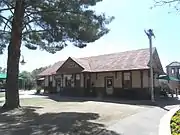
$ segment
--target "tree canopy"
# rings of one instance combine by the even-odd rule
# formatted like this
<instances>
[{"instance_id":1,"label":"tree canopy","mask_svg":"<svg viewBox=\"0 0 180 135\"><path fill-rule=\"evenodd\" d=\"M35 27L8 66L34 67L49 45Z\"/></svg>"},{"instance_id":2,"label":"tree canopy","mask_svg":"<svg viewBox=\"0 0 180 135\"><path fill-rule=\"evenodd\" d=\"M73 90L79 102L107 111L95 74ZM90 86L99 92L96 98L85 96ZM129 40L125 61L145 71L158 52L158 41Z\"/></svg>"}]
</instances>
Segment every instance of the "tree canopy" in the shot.
<instances>
[{"instance_id":1,"label":"tree canopy","mask_svg":"<svg viewBox=\"0 0 180 135\"><path fill-rule=\"evenodd\" d=\"M109 30L106 25L110 23L115 17L106 17L104 13L99 15L89 7L95 6L97 3L103 0L0 0L0 54L6 49L6 46L9 42L8 49L7 71L6 100L6 101L2 108L7 109L11 109L19 107L18 79L19 71L19 61L21 54L21 44L26 46L29 49L35 50L38 48L46 51L52 53L54 53L61 50L65 47L70 43L77 47L81 48L85 47L87 43L93 42L97 40L109 32Z\"/></svg>"},{"instance_id":2,"label":"tree canopy","mask_svg":"<svg viewBox=\"0 0 180 135\"><path fill-rule=\"evenodd\" d=\"M24 4L25 11L23 19L23 27L22 44L28 48L34 50L38 48L45 50L51 53L56 53L54 52L59 51L68 45L69 42L76 46L82 48L88 43L93 42L109 32L109 29L105 26L108 24L115 18L113 17L106 17L104 13L97 15L95 11L93 11L90 7L103 0L24 0ZM0 0L0 44L0 52L2 53L6 46L9 42L11 37L12 24L15 6L16 1L12 0Z\"/></svg>"}]
</instances>

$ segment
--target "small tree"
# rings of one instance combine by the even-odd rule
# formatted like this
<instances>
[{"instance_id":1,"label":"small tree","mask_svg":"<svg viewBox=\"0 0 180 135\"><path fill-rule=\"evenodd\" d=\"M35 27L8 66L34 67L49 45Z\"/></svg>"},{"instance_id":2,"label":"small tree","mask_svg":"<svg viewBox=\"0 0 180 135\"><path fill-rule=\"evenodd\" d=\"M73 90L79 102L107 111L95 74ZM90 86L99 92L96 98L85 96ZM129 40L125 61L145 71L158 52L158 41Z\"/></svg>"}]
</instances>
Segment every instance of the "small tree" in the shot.
<instances>
[{"instance_id":1,"label":"small tree","mask_svg":"<svg viewBox=\"0 0 180 135\"><path fill-rule=\"evenodd\" d=\"M106 18L104 14L98 15L88 7L93 6L103 0L0 0L0 22L1 26L0 35L1 42L0 43L0 50L1 54L6 47L6 44L9 44L8 49L7 72L7 80L6 101L3 108L7 108L11 109L19 107L18 79L20 53L21 43L30 49L34 50L38 48L45 50L51 53L54 53L61 50L69 44L66 43L71 43L76 46L80 48L85 47L87 43L93 42L97 40L101 37L109 32L109 29L105 26L112 21L113 17Z\"/></svg>"}]
</instances>

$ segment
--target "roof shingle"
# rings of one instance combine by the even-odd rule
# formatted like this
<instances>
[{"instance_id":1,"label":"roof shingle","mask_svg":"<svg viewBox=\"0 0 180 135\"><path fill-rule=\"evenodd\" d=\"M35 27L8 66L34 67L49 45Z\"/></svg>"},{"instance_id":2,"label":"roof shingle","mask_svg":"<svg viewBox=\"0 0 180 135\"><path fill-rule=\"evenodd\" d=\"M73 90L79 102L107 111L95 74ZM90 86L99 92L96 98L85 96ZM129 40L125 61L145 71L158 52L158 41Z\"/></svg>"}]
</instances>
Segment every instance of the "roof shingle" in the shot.
<instances>
[{"instance_id":1,"label":"roof shingle","mask_svg":"<svg viewBox=\"0 0 180 135\"><path fill-rule=\"evenodd\" d=\"M141 69L149 69L148 65L149 61L149 56L150 58L149 52L149 48L145 48L147 49L142 49L129 51L103 55L95 56L80 58L72 58L72 59L84 68L84 72L86 71L91 72L95 72L114 71L132 70ZM42 72L40 75L48 75L55 74L56 72L60 67L63 63L65 61L61 61L57 63L56 63L51 67ZM153 53L155 49L156 48L153 48Z\"/></svg>"}]
</instances>

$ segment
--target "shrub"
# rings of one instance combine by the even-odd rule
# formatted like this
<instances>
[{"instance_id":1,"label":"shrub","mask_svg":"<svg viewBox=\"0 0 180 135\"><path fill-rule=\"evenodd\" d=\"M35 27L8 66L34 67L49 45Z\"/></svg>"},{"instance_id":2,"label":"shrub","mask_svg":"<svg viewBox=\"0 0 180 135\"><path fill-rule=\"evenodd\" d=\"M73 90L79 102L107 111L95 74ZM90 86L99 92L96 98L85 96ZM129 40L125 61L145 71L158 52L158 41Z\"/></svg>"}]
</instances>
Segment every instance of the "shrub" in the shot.
<instances>
[{"instance_id":1,"label":"shrub","mask_svg":"<svg viewBox=\"0 0 180 135\"><path fill-rule=\"evenodd\" d=\"M170 124L171 128L171 131L172 135L180 135L180 110L178 110L172 118L171 121L171 126Z\"/></svg>"},{"instance_id":2,"label":"shrub","mask_svg":"<svg viewBox=\"0 0 180 135\"><path fill-rule=\"evenodd\" d=\"M42 89L39 85L36 90L36 94L40 94L40 93Z\"/></svg>"}]
</instances>

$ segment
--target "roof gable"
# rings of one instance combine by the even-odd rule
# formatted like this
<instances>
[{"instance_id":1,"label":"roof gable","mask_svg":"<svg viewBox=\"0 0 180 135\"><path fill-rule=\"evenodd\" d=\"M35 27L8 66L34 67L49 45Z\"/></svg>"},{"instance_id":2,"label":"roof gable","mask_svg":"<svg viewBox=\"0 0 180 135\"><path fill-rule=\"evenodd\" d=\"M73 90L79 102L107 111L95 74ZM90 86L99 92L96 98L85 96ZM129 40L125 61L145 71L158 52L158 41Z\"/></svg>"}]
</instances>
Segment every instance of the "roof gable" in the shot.
<instances>
[{"instance_id":1,"label":"roof gable","mask_svg":"<svg viewBox=\"0 0 180 135\"><path fill-rule=\"evenodd\" d=\"M65 72L69 72L67 73L71 72L80 71L84 70L84 66L83 68L78 62L75 62L77 61L72 58L70 56L58 69L56 72L62 72L60 73Z\"/></svg>"},{"instance_id":2,"label":"roof gable","mask_svg":"<svg viewBox=\"0 0 180 135\"><path fill-rule=\"evenodd\" d=\"M163 75L164 71L160 60L158 53L156 49L155 49L153 53L153 66L154 70L162 73Z\"/></svg>"},{"instance_id":3,"label":"roof gable","mask_svg":"<svg viewBox=\"0 0 180 135\"><path fill-rule=\"evenodd\" d=\"M165 67L173 67L180 66L180 62L175 61L173 62L172 62L168 65Z\"/></svg>"}]
</instances>

